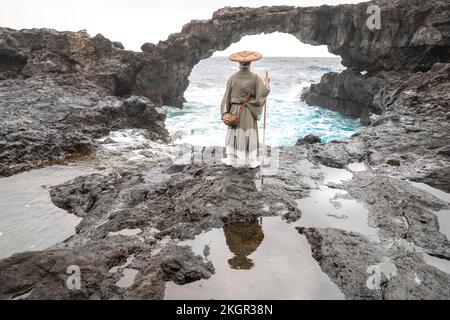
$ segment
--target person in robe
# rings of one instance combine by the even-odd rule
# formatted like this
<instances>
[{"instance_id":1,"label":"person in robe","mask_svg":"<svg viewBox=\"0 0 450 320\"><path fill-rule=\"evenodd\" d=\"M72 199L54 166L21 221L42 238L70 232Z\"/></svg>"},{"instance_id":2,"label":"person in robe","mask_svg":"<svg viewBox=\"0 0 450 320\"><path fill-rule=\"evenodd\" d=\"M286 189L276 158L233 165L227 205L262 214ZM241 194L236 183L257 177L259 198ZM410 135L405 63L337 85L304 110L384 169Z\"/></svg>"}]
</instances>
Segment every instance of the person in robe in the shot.
<instances>
[{"instance_id":1,"label":"person in robe","mask_svg":"<svg viewBox=\"0 0 450 320\"><path fill-rule=\"evenodd\" d=\"M238 165L236 166L248 165L253 169L259 167L260 163L257 158L259 143L257 122L260 118L268 95L270 92L270 78L266 75L264 80L250 70L251 62L261 59L262 55L256 52L250 51L243 51L229 56L230 61L240 62L239 71L233 74L229 79L226 86L226 90L221 105L221 119L227 113L238 116L239 120L236 127L228 127L225 141L226 147L226 157L221 160L227 166Z\"/></svg>"},{"instance_id":2,"label":"person in robe","mask_svg":"<svg viewBox=\"0 0 450 320\"><path fill-rule=\"evenodd\" d=\"M227 261L229 265L232 269L249 270L254 267L254 263L250 257L258 248L264 240L264 233L262 227L262 218L252 220L237 222L226 225L223 228L227 246L234 256Z\"/></svg>"}]
</instances>

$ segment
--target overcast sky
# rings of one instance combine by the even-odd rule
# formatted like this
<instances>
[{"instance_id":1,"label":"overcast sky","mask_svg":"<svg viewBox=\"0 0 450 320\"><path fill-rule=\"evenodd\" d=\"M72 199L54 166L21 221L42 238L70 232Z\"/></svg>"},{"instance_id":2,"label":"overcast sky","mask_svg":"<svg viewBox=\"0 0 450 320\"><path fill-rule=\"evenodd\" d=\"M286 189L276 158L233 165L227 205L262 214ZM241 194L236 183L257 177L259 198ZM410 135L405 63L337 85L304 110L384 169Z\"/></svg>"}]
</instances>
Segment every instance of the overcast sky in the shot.
<instances>
[{"instance_id":1,"label":"overcast sky","mask_svg":"<svg viewBox=\"0 0 450 320\"><path fill-rule=\"evenodd\" d=\"M316 6L326 4L356 3L362 0L190 0L78 0L74 1L64 0L0 0L0 26L18 29L25 28L41 27L51 28L63 31L76 31L84 29L92 36L101 33L109 39L122 42L126 49L140 51L140 46L146 42L156 42L166 39L170 33L179 32L184 24L193 19L209 19L215 10L225 6L245 6L256 7L266 5ZM329 56L326 47L315 47L303 44L291 35L275 33L277 34L244 37L241 41L229 47L226 51L216 53L216 55L227 55L232 52L243 50L258 50L266 56Z\"/></svg>"}]
</instances>

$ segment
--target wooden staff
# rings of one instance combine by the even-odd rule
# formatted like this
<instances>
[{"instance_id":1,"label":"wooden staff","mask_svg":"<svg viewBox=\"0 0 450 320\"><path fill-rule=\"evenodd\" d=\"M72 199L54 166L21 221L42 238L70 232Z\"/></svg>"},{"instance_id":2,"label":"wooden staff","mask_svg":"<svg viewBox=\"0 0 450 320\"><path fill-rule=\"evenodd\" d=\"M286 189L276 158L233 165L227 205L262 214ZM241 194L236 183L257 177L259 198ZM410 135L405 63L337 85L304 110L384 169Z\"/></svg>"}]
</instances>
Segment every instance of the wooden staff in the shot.
<instances>
[{"instance_id":1,"label":"wooden staff","mask_svg":"<svg viewBox=\"0 0 450 320\"><path fill-rule=\"evenodd\" d=\"M264 105L264 111L263 109L264 114L263 125L263 161L262 165L264 165L264 163L266 152L266 139L265 141L266 133L267 114L267 98L266 101ZM269 77L268 71L266 71L265 76L264 82L267 86L268 85Z\"/></svg>"},{"instance_id":2,"label":"wooden staff","mask_svg":"<svg viewBox=\"0 0 450 320\"><path fill-rule=\"evenodd\" d=\"M264 112L263 125L263 144L262 153L263 151L260 173L261 189L263 188L264 182L262 170L264 166L265 162L266 148L266 143L265 139L266 135L267 112L267 98L266 101L264 105L263 114ZM265 85L268 85L269 79L268 71L266 71L264 81Z\"/></svg>"}]
</instances>

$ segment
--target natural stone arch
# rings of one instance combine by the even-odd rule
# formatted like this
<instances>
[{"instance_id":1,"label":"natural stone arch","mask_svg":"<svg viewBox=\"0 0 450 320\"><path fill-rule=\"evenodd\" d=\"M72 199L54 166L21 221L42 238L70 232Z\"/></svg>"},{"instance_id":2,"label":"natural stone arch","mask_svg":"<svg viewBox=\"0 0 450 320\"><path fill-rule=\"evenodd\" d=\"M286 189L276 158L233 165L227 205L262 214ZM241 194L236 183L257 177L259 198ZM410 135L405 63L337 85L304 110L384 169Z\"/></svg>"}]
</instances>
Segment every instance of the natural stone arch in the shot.
<instances>
[{"instance_id":1,"label":"natural stone arch","mask_svg":"<svg viewBox=\"0 0 450 320\"><path fill-rule=\"evenodd\" d=\"M314 10L298 10L302 8L283 6L275 7L247 8L242 7L236 8L226 7L214 13L212 19L206 20L194 20L184 26L182 32L170 35L168 39L156 45L147 43L142 46L143 53L164 57L165 63L163 72L167 77L167 89L162 95L162 102L169 105L180 106L183 102L183 94L189 84L188 78L194 66L200 61L210 57L217 51L222 51L228 48L231 44L239 42L243 37L251 35L268 34L276 32L291 34L303 43L314 45L326 45L331 44L336 32L330 32L334 35L329 39L323 33L320 25L310 24L311 21L319 22L320 16L332 14L328 11L333 7L324 6L320 8L320 15ZM142 73L137 75L137 91L146 88L139 88L140 76L147 77L148 71L144 69ZM176 80L175 84L172 80Z\"/></svg>"},{"instance_id":2,"label":"natural stone arch","mask_svg":"<svg viewBox=\"0 0 450 320\"><path fill-rule=\"evenodd\" d=\"M219 9L209 20L194 20L184 26L180 32L170 35L167 40L154 44L147 43L142 46L142 52L125 51L120 43L110 41L100 34L92 38L85 32L59 32L47 29L14 30L0 27L0 78L29 77L50 74L64 84L85 87L92 87L103 94L126 96L133 94L148 97L157 105L164 104L178 106L183 105L183 94L189 83L188 78L192 69L200 60L210 57L215 51L224 49L238 41L244 36L264 33L281 32L291 34L304 43L314 45L327 45L329 52L342 57L342 64L355 72L365 71L372 72L383 70L428 70L435 62L450 62L450 32L448 24L449 1L441 0L430 1L416 0L376 0L371 2L349 5L310 7L277 6L254 8L240 7ZM366 25L369 15L366 10L374 3L381 8L381 30L369 30Z\"/></svg>"},{"instance_id":3,"label":"natural stone arch","mask_svg":"<svg viewBox=\"0 0 450 320\"><path fill-rule=\"evenodd\" d=\"M401 0L394 2L387 0L380 0L352 5L309 7L275 6L254 8L242 7L226 7L215 12L210 20L194 20L184 26L181 32L170 35L168 39L156 45L147 43L142 46L144 54L153 57L159 57L161 62L159 66L148 64L137 75L133 91L153 98L156 102L179 106L183 104L183 93L189 85L188 78L193 67L201 60L209 57L216 51L224 50L232 44L239 41L243 36L279 32L291 34L304 43L314 45L327 45L329 52L341 56L343 65L361 71L386 70L420 66L423 60L428 62L425 68L429 68L432 61L439 61L449 50L443 37L424 37L423 41L413 41L417 36L425 17L439 18L439 11L449 8L440 8L434 4L427 4L420 0ZM370 5L376 3L383 12L389 12L383 16L383 27L379 30L369 30L366 25L369 15L366 11ZM433 34L441 35L442 31L433 28ZM422 18L405 20L414 15ZM428 43L430 39L435 39L433 43ZM411 25L410 21L414 21L415 25ZM153 82L158 81L158 86Z\"/></svg>"}]
</instances>

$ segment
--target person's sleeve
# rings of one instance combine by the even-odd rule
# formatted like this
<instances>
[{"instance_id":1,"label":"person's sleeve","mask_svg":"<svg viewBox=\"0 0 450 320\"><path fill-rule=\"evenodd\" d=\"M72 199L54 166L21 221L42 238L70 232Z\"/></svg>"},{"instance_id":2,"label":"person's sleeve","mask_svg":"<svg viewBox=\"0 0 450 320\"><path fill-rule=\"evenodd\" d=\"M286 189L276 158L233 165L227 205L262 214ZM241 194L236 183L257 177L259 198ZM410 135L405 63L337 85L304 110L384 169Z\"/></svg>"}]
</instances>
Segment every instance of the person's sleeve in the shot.
<instances>
[{"instance_id":1,"label":"person's sleeve","mask_svg":"<svg viewBox=\"0 0 450 320\"><path fill-rule=\"evenodd\" d=\"M223 117L224 113L226 113L230 111L231 105L231 79L229 79L226 86L226 90L222 100L221 107L221 118Z\"/></svg>"},{"instance_id":2,"label":"person's sleeve","mask_svg":"<svg viewBox=\"0 0 450 320\"><path fill-rule=\"evenodd\" d=\"M251 99L248 104L250 112L251 112L255 119L259 120L261 116L262 110L263 112L263 107L270 92L270 87L269 87L265 85L263 80L258 76L257 75L256 84L256 90L254 99Z\"/></svg>"},{"instance_id":3,"label":"person's sleeve","mask_svg":"<svg viewBox=\"0 0 450 320\"><path fill-rule=\"evenodd\" d=\"M257 96L261 105L265 105L264 104L270 92L270 86L265 84L262 78L258 76Z\"/></svg>"}]
</instances>

